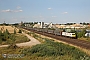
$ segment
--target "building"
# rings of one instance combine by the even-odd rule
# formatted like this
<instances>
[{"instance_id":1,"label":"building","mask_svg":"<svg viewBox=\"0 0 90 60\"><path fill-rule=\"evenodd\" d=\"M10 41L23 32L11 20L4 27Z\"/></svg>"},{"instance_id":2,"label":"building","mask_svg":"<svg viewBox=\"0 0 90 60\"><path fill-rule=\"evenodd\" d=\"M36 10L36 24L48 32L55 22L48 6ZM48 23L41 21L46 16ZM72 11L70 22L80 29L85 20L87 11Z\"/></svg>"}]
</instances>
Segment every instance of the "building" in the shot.
<instances>
[{"instance_id":1,"label":"building","mask_svg":"<svg viewBox=\"0 0 90 60\"><path fill-rule=\"evenodd\" d=\"M52 23L53 22L49 23L40 22L36 24L32 27L35 28L52 28Z\"/></svg>"}]
</instances>

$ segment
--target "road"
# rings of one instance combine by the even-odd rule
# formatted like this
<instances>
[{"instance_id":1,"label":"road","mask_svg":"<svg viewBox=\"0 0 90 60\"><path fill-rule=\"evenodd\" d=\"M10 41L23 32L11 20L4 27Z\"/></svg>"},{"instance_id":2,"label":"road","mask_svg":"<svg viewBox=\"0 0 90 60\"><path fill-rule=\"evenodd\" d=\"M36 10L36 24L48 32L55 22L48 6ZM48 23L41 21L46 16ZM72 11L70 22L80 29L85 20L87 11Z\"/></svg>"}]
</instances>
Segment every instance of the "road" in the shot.
<instances>
[{"instance_id":1,"label":"road","mask_svg":"<svg viewBox=\"0 0 90 60\"><path fill-rule=\"evenodd\" d=\"M20 43L16 44L18 47L28 46L32 46L38 44L40 44L40 42L34 38L28 35L28 34L22 33L27 36L30 40L29 42ZM0 45L0 47L8 47L10 45Z\"/></svg>"}]
</instances>

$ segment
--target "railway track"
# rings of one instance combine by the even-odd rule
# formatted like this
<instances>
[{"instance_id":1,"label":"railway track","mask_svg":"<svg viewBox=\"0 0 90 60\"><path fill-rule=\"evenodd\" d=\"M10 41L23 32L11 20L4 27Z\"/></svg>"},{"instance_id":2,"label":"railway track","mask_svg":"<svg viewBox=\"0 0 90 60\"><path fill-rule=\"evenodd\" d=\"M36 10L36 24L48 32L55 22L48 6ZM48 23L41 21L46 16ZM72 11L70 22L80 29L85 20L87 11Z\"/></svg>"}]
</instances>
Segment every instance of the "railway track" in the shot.
<instances>
[{"instance_id":1,"label":"railway track","mask_svg":"<svg viewBox=\"0 0 90 60\"><path fill-rule=\"evenodd\" d=\"M58 40L63 41L67 43L72 44L76 46L80 46L78 47L84 48L90 50L90 42L85 41L83 40L73 39L65 37L55 35L43 32L33 31L35 30L30 30L30 31L43 35L53 38Z\"/></svg>"}]
</instances>

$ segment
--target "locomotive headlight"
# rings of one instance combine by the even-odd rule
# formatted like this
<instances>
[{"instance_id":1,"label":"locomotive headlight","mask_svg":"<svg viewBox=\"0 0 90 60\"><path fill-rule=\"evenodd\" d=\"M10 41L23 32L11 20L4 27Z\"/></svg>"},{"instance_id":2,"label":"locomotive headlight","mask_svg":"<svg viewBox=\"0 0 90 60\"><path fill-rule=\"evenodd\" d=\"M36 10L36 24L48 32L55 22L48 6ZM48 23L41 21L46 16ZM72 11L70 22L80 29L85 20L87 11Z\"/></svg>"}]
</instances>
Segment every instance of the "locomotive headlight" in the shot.
<instances>
[{"instance_id":1,"label":"locomotive headlight","mask_svg":"<svg viewBox=\"0 0 90 60\"><path fill-rule=\"evenodd\" d=\"M72 34L72 37L76 37L76 35L74 34Z\"/></svg>"}]
</instances>

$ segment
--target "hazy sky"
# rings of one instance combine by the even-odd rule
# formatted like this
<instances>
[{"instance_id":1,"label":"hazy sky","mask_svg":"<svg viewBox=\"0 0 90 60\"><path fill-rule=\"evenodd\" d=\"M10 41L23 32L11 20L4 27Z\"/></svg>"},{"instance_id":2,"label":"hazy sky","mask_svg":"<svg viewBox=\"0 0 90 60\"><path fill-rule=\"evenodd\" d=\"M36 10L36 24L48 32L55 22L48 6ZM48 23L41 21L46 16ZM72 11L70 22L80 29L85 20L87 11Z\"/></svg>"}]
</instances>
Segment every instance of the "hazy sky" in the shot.
<instances>
[{"instance_id":1,"label":"hazy sky","mask_svg":"<svg viewBox=\"0 0 90 60\"><path fill-rule=\"evenodd\" d=\"M3 23L5 21L7 23L16 23L21 21L26 22L39 22L41 21L46 22L61 23L73 22L77 23L84 22L90 22L90 0L0 0L0 23Z\"/></svg>"}]
</instances>

